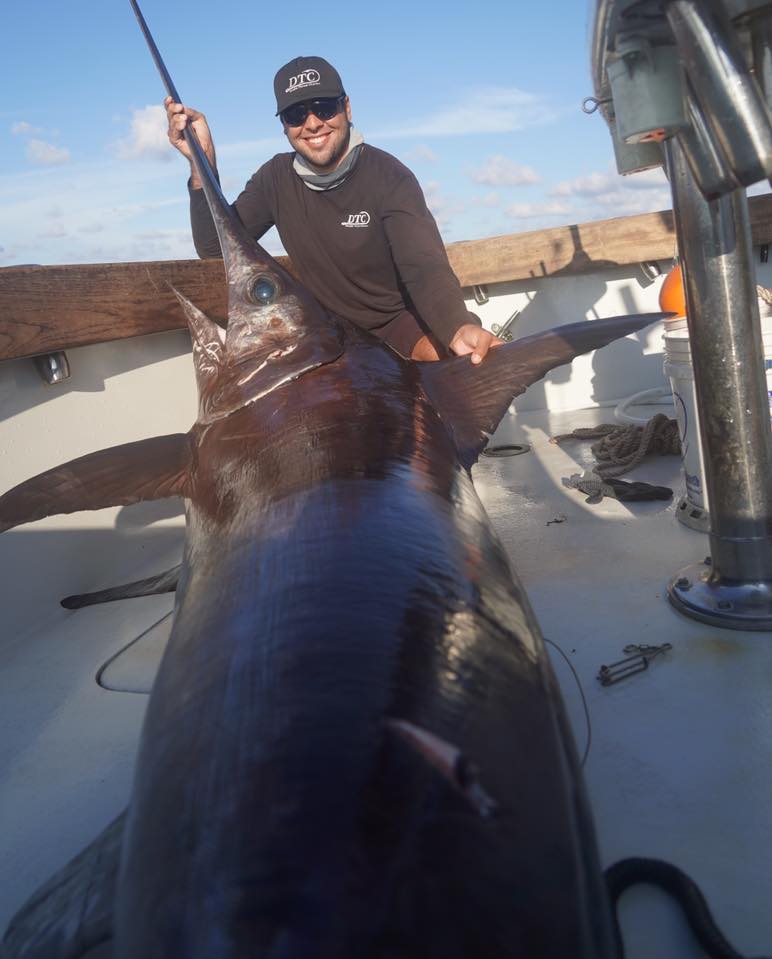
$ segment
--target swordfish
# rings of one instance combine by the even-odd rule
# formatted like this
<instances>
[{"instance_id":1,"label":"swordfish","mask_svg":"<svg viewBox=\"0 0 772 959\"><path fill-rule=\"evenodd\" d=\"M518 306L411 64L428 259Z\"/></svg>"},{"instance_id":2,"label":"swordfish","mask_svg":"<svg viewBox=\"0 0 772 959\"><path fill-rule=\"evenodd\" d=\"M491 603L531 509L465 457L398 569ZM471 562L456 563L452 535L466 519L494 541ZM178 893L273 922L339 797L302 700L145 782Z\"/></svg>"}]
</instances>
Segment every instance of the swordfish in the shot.
<instances>
[{"instance_id":1,"label":"swordfish","mask_svg":"<svg viewBox=\"0 0 772 959\"><path fill-rule=\"evenodd\" d=\"M563 704L533 611L473 488L470 469L513 398L552 369L662 317L651 314L575 323L498 347L476 368L466 356L425 364L406 361L367 333L330 314L244 231L191 132L186 132L219 235L228 284L228 318L225 330L177 293L190 327L199 395L198 418L189 433L159 437L90 454L29 480L0 497L0 530L55 514L178 495L186 501L186 539L172 632L149 699L126 821L110 834L116 862L105 909L113 959L242 959L445 959L537 957L600 959L617 955L589 808ZM84 931L73 921L46 956L75 956L71 937Z\"/></svg>"}]
</instances>

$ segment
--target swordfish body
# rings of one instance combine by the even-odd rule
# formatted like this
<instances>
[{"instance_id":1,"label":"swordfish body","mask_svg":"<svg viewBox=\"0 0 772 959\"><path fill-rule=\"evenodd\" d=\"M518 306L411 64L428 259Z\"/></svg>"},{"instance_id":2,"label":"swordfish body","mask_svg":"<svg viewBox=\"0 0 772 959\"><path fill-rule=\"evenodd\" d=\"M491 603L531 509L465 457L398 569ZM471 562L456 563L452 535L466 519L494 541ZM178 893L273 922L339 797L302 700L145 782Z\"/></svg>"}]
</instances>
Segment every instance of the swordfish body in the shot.
<instances>
[{"instance_id":1,"label":"swordfish body","mask_svg":"<svg viewBox=\"0 0 772 959\"><path fill-rule=\"evenodd\" d=\"M449 388L440 364L412 365L355 328L340 326L340 356L246 403L227 387L229 413L207 408L171 459L156 448L151 460L186 498L187 534L174 626L148 705L122 850L114 924L114 957L403 957L612 957L604 890L578 764L559 694L534 617L477 497L453 436L430 394ZM489 396L497 378L523 347L501 347L478 370L457 359L445 367ZM248 395L262 392L249 364L234 365ZM0 517L15 507L13 490L0 501ZM221 391L229 373L223 368L208 384ZM457 750L456 763L442 763L445 743ZM70 474L82 476L87 463L75 461ZM103 506L106 482L91 501Z\"/></svg>"},{"instance_id":2,"label":"swordfish body","mask_svg":"<svg viewBox=\"0 0 772 959\"><path fill-rule=\"evenodd\" d=\"M330 315L248 236L222 195L193 134L187 134L224 251L229 297L226 331L180 296L190 326L199 391L199 415L191 431L91 454L28 481L0 498L0 530L50 514L176 495L186 498L186 540L172 632L149 699L120 853L110 925L114 959L398 959L539 958L602 959L616 955L591 819L560 694L530 605L473 489L469 469L513 398L555 366L653 322L660 314L578 323L499 347L476 369L466 357L425 364L407 362L369 335Z\"/></svg>"},{"instance_id":3,"label":"swordfish body","mask_svg":"<svg viewBox=\"0 0 772 959\"><path fill-rule=\"evenodd\" d=\"M444 425L422 389L419 370L351 329L341 358L202 430L188 509L188 542L173 634L151 698L130 811L118 914L119 956L424 957L609 955L600 873L560 699L527 601L511 572ZM496 807L479 807L400 730L426 730L477 766L476 782Z\"/></svg>"}]
</instances>

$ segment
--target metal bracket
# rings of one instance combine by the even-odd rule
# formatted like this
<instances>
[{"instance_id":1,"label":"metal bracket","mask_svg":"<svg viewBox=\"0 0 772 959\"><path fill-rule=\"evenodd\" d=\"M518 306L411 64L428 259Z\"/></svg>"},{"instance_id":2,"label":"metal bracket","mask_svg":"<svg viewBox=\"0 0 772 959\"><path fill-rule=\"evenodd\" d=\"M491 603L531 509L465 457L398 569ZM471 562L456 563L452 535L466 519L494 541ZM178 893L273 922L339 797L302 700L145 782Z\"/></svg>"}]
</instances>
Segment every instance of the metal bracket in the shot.
<instances>
[{"instance_id":1,"label":"metal bracket","mask_svg":"<svg viewBox=\"0 0 772 959\"><path fill-rule=\"evenodd\" d=\"M473 285L472 290L475 301L478 305L483 305L489 301L489 297L487 291L487 287L483 285Z\"/></svg>"},{"instance_id":2,"label":"metal bracket","mask_svg":"<svg viewBox=\"0 0 772 959\"><path fill-rule=\"evenodd\" d=\"M491 324L491 331L501 339L507 342L511 342L513 338L513 333L510 328L514 321L519 316L521 311L516 309L508 319L502 324Z\"/></svg>"},{"instance_id":3,"label":"metal bracket","mask_svg":"<svg viewBox=\"0 0 772 959\"><path fill-rule=\"evenodd\" d=\"M602 686L608 686L619 682L628 677L648 669L650 660L672 649L672 644L665 643L660 645L636 644L625 646L624 651L632 654L621 660L609 665L601 665L597 676Z\"/></svg>"},{"instance_id":4,"label":"metal bracket","mask_svg":"<svg viewBox=\"0 0 772 959\"><path fill-rule=\"evenodd\" d=\"M34 362L39 374L45 383L49 385L54 385L70 378L71 372L68 359L64 351L57 351L46 354L39 355L34 357Z\"/></svg>"}]
</instances>

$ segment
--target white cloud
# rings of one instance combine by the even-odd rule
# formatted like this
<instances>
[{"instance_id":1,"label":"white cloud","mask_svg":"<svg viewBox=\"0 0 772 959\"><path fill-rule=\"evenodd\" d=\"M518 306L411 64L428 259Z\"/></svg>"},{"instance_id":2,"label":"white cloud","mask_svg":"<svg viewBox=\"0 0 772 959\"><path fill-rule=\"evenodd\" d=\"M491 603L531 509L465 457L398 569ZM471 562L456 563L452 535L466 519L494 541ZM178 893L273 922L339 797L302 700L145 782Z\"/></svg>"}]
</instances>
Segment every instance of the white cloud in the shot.
<instances>
[{"instance_id":1,"label":"white cloud","mask_svg":"<svg viewBox=\"0 0 772 959\"><path fill-rule=\"evenodd\" d=\"M640 214L671 208L672 200L669 185L663 171L656 169L622 177L614 170L592 173L559 183L549 193L554 198L572 198L583 202L578 215L580 219L597 219Z\"/></svg>"},{"instance_id":2,"label":"white cloud","mask_svg":"<svg viewBox=\"0 0 772 959\"><path fill-rule=\"evenodd\" d=\"M648 190L668 188L667 180L661 168L630 175L623 177L615 171L595 172L559 183L549 193L553 196L582 196L603 197L608 196L621 190Z\"/></svg>"},{"instance_id":3,"label":"white cloud","mask_svg":"<svg viewBox=\"0 0 772 959\"><path fill-rule=\"evenodd\" d=\"M486 207L496 207L500 205L501 201L500 195L494 191L491 191L483 196L480 200L481 204Z\"/></svg>"},{"instance_id":4,"label":"white cloud","mask_svg":"<svg viewBox=\"0 0 772 959\"><path fill-rule=\"evenodd\" d=\"M68 148L58 147L44 141L36 139L32 139L28 142L26 153L29 160L35 163L45 165L58 165L68 163L71 155Z\"/></svg>"},{"instance_id":5,"label":"white cloud","mask_svg":"<svg viewBox=\"0 0 772 959\"><path fill-rule=\"evenodd\" d=\"M34 127L26 121L17 121L12 124L11 129L12 135L33 136L39 135L43 133L43 129Z\"/></svg>"},{"instance_id":6,"label":"white cloud","mask_svg":"<svg viewBox=\"0 0 772 959\"><path fill-rule=\"evenodd\" d=\"M570 204L560 201L546 201L542 202L524 202L512 204L504 210L510 216L521 219L528 219L539 218L547 216L564 216L572 213L572 208Z\"/></svg>"},{"instance_id":7,"label":"white cloud","mask_svg":"<svg viewBox=\"0 0 772 959\"><path fill-rule=\"evenodd\" d=\"M669 190L669 184L663 168L655 168L637 173L626 175L620 179L631 189L650 189L666 186Z\"/></svg>"},{"instance_id":8,"label":"white cloud","mask_svg":"<svg viewBox=\"0 0 772 959\"><path fill-rule=\"evenodd\" d=\"M226 196L234 196L241 192L245 184L243 179L234 175L220 176L220 182L221 188Z\"/></svg>"},{"instance_id":9,"label":"white cloud","mask_svg":"<svg viewBox=\"0 0 772 959\"><path fill-rule=\"evenodd\" d=\"M517 163L502 155L493 155L488 158L482 166L470 172L471 179L477 183L495 186L513 186L539 183L540 179L539 175L531 168Z\"/></svg>"},{"instance_id":10,"label":"white cloud","mask_svg":"<svg viewBox=\"0 0 772 959\"><path fill-rule=\"evenodd\" d=\"M158 160L169 161L173 158L174 154L167 137L167 123L165 110L159 105L149 105L141 109L134 110L131 119L129 136L115 141L110 145L110 149L120 160L131 160L146 157Z\"/></svg>"},{"instance_id":11,"label":"white cloud","mask_svg":"<svg viewBox=\"0 0 772 959\"><path fill-rule=\"evenodd\" d=\"M0 218L5 249L0 256L0 264L27 262L32 263L95 262L196 257L190 239L187 193L185 186L184 164L163 164L110 162L101 156L90 162L69 163L66 167L36 166L15 174L0 174ZM135 239L135 233L147 234L156 228L178 230L177 238ZM41 236L58 217L67 228L67 237Z\"/></svg>"},{"instance_id":12,"label":"white cloud","mask_svg":"<svg viewBox=\"0 0 772 959\"><path fill-rule=\"evenodd\" d=\"M458 200L449 198L443 193L440 184L435 181L430 181L422 186L427 205L435 219L441 232L447 231L450 227L453 216L464 209L464 204Z\"/></svg>"},{"instance_id":13,"label":"white cloud","mask_svg":"<svg viewBox=\"0 0 772 959\"><path fill-rule=\"evenodd\" d=\"M149 212L168 207L187 206L187 198L172 196L174 197L138 202L128 202L117 205L107 206L101 209L95 206L91 210L92 216L116 222L136 219Z\"/></svg>"},{"instance_id":14,"label":"white cloud","mask_svg":"<svg viewBox=\"0 0 772 959\"><path fill-rule=\"evenodd\" d=\"M431 163L437 163L441 157L427 145L421 143L412 150L405 154L405 158L409 161L423 161Z\"/></svg>"},{"instance_id":15,"label":"white cloud","mask_svg":"<svg viewBox=\"0 0 772 959\"><path fill-rule=\"evenodd\" d=\"M595 172L590 174L578 177L571 180L558 183L549 193L553 196L572 196L576 195L587 196L594 196L601 195L611 189L618 177L616 174Z\"/></svg>"},{"instance_id":16,"label":"white cloud","mask_svg":"<svg viewBox=\"0 0 772 959\"><path fill-rule=\"evenodd\" d=\"M83 249L78 262L122 262L175 259L194 259L196 256L189 229L157 229L123 235L101 236L99 243Z\"/></svg>"},{"instance_id":17,"label":"white cloud","mask_svg":"<svg viewBox=\"0 0 772 959\"><path fill-rule=\"evenodd\" d=\"M262 139L247 141L238 141L223 144L217 143L216 150L218 158L223 157L234 159L246 158L255 163L254 170L262 162L261 158L282 150L287 151L289 147L286 139L278 137L268 137Z\"/></svg>"},{"instance_id":18,"label":"white cloud","mask_svg":"<svg viewBox=\"0 0 772 959\"><path fill-rule=\"evenodd\" d=\"M409 136L427 137L459 136L514 132L539 123L550 122L555 116L541 98L516 88L488 87L470 91L457 102L423 118L410 122L405 125L384 130L372 135L372 139L400 138Z\"/></svg>"},{"instance_id":19,"label":"white cloud","mask_svg":"<svg viewBox=\"0 0 772 959\"><path fill-rule=\"evenodd\" d=\"M621 187L609 194L594 198L594 206L593 215L587 215L588 219L597 218L618 217L655 212L672 208L672 199L668 188L651 189L645 191L628 189Z\"/></svg>"},{"instance_id":20,"label":"white cloud","mask_svg":"<svg viewBox=\"0 0 772 959\"><path fill-rule=\"evenodd\" d=\"M57 238L66 236L67 232L63 224L59 222L53 223L44 230L38 233L38 236L42 238Z\"/></svg>"}]
</instances>

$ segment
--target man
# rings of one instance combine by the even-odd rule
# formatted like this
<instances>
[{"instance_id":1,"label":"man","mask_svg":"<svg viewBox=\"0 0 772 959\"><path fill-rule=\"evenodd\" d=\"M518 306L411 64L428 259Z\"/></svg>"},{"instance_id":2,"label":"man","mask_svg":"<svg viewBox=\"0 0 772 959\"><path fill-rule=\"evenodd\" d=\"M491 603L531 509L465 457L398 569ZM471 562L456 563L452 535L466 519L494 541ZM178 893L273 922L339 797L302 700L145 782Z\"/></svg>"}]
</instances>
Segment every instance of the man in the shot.
<instances>
[{"instance_id":1,"label":"man","mask_svg":"<svg viewBox=\"0 0 772 959\"><path fill-rule=\"evenodd\" d=\"M471 361L479 364L491 346L502 342L481 327L480 320L466 309L458 281L451 270L439 232L415 176L392 155L366 144L351 124L351 107L337 70L320 57L298 57L279 69L274 81L278 115L294 153L277 154L254 174L233 206L248 232L258 239L274 224L299 277L326 309L374 333L403 356L418 360L437 360L448 351L460 355L472 354ZM215 170L215 149L205 116L168 98L165 102L169 123L169 140L186 158L191 156L182 131L190 123ZM195 248L201 257L219 257L219 242L195 169L190 179L191 221Z\"/></svg>"}]
</instances>

